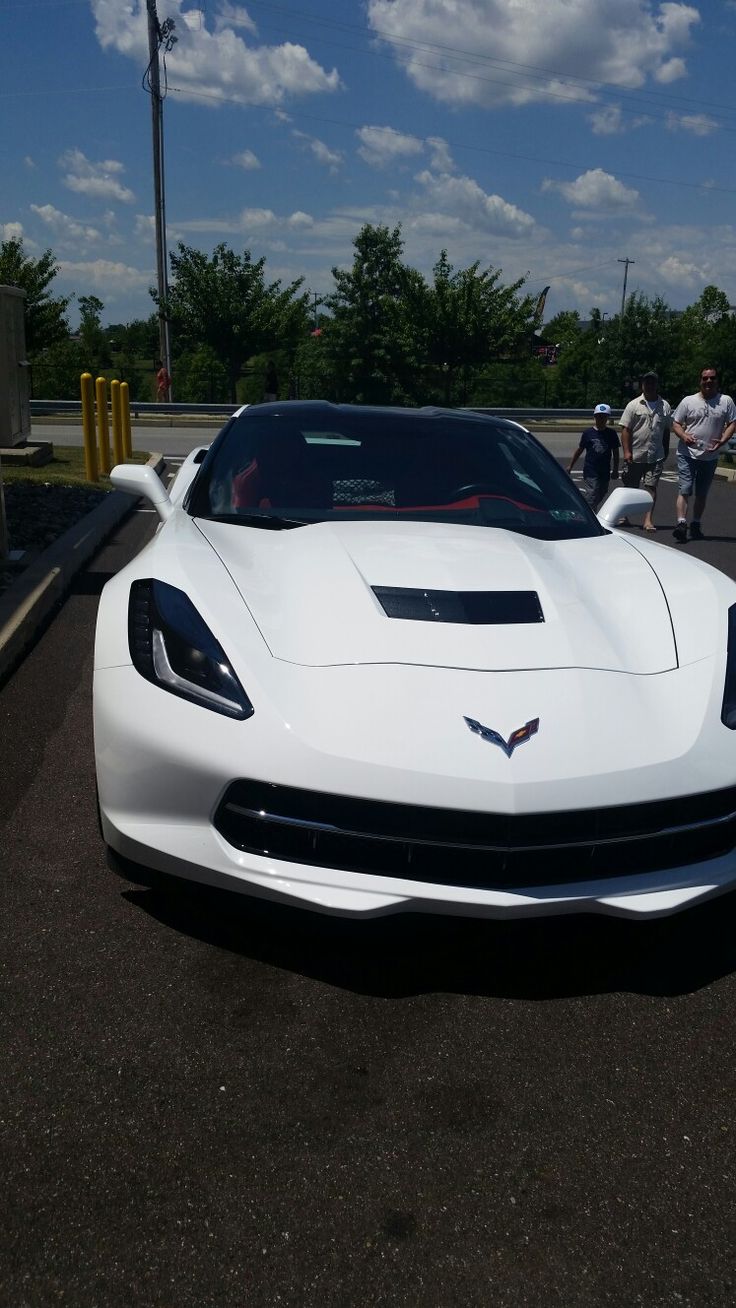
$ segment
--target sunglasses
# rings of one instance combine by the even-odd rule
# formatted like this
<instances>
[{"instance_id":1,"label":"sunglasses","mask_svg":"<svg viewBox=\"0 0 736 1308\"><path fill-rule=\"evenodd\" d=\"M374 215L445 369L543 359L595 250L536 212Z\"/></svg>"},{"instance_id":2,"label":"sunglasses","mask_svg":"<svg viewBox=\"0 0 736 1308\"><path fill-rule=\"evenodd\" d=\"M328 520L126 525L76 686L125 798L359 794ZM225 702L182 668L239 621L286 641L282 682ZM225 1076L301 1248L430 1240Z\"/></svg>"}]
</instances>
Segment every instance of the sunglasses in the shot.
<instances>
[{"instance_id":1,"label":"sunglasses","mask_svg":"<svg viewBox=\"0 0 736 1308\"><path fill-rule=\"evenodd\" d=\"M701 383L705 383L716 382L717 378L715 375L710 375L706 376L701 376Z\"/></svg>"}]
</instances>

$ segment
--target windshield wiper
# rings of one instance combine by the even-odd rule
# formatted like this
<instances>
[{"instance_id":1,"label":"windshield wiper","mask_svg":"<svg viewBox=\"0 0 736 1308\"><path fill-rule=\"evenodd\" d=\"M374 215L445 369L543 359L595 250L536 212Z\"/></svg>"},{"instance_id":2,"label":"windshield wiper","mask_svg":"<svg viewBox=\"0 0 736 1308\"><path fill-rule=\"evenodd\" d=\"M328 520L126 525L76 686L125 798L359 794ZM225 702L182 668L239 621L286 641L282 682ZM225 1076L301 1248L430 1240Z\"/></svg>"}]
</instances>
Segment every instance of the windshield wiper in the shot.
<instances>
[{"instance_id":1,"label":"windshield wiper","mask_svg":"<svg viewBox=\"0 0 736 1308\"><path fill-rule=\"evenodd\" d=\"M273 530L287 529L307 525L311 521L300 518L293 518L256 511L247 512L203 515L209 521L251 526Z\"/></svg>"}]
</instances>

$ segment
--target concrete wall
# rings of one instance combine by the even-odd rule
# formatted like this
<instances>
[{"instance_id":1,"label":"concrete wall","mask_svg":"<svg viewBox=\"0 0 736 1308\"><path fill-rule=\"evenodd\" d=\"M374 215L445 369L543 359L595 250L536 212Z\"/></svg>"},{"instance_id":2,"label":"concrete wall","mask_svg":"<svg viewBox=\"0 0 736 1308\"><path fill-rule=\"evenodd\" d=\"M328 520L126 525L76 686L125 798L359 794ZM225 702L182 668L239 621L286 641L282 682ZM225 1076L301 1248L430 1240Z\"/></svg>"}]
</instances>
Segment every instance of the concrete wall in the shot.
<instances>
[{"instance_id":1,"label":"concrete wall","mask_svg":"<svg viewBox=\"0 0 736 1308\"><path fill-rule=\"evenodd\" d=\"M15 287L0 285L0 447L11 447L31 439L31 423L29 397L30 375L26 361L24 308L25 292Z\"/></svg>"}]
</instances>

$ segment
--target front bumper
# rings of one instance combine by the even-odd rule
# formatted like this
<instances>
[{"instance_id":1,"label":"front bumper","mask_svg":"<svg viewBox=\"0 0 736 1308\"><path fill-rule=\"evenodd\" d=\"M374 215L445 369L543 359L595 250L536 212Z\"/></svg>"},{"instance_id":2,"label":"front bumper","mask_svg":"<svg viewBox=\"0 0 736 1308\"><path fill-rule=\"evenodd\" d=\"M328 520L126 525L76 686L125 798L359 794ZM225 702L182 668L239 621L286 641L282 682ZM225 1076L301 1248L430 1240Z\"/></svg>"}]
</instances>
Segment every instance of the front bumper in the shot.
<instances>
[{"instance_id":1,"label":"front bumper","mask_svg":"<svg viewBox=\"0 0 736 1308\"><path fill-rule=\"evenodd\" d=\"M728 760L678 725L679 754L632 768L628 739L602 753L593 742L587 755L579 750L579 774L564 776L554 731L571 716L565 709L565 673L545 674L561 687L557 702L549 695L543 718L544 734L509 760L465 729L458 734L456 754L424 751L412 768L405 734L378 759L381 723L363 752L356 746L351 757L326 749L314 731L299 730L298 720L284 721L261 703L251 721L236 723L187 703L147 683L129 666L99 670L95 676L95 739L103 833L108 844L123 857L157 870L200 882L338 915L367 916L406 911L497 917L593 912L642 918L668 914L736 886L736 855L722 844L708 848L713 857L701 858L697 838L688 842L686 857L674 841L671 861L660 857L652 870L640 858L635 867L624 851L614 874L594 875L601 863L562 864L564 874L539 885L539 875L504 885L457 879L420 879L390 862L379 874L346 862L333 866L324 858L288 857L282 845L277 858L270 849L238 848L231 832L216 829L216 816L235 777L251 775L288 788L308 784L312 791L427 807L437 812L473 811L480 818L487 814L490 795L502 795L503 811L524 823L524 801L536 812L562 818L582 803L590 811L603 794L625 806L676 792L674 777L696 777L698 790L718 789L729 776ZM380 676L397 681L389 704L401 702L405 720L415 712L409 687L418 695L415 722L426 721L426 687L414 685L426 672L437 692L446 676L447 704L437 697L453 721L488 688L483 674L391 668ZM600 682L615 675L572 671L570 679L589 703L607 704ZM387 698L364 702L352 686L344 701L357 705L352 721L360 739L359 712L379 718ZM513 721L520 718L521 696L529 700L530 690L519 686L528 676L538 696L541 674L514 674ZM663 711L671 715L672 684L662 686ZM340 670L341 678L367 676L365 669ZM663 729L655 738L660 753L669 742ZM733 748L732 733L722 731L724 747ZM587 744L591 737L588 723L579 738Z\"/></svg>"}]
</instances>

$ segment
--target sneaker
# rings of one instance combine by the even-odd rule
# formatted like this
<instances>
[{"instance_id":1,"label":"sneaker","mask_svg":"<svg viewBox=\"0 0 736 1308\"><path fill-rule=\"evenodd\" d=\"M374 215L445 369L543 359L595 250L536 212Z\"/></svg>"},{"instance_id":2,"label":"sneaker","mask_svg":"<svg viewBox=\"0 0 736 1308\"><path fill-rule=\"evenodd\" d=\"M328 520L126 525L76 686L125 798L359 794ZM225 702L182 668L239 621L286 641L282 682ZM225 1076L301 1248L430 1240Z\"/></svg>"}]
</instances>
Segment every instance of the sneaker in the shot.
<instances>
[{"instance_id":1,"label":"sneaker","mask_svg":"<svg viewBox=\"0 0 736 1308\"><path fill-rule=\"evenodd\" d=\"M689 535L691 540L703 540L703 535L700 524L697 521L690 524Z\"/></svg>"},{"instance_id":2,"label":"sneaker","mask_svg":"<svg viewBox=\"0 0 736 1308\"><path fill-rule=\"evenodd\" d=\"M687 524L684 522L679 522L673 532L673 536L678 542L683 543L687 541Z\"/></svg>"}]
</instances>

